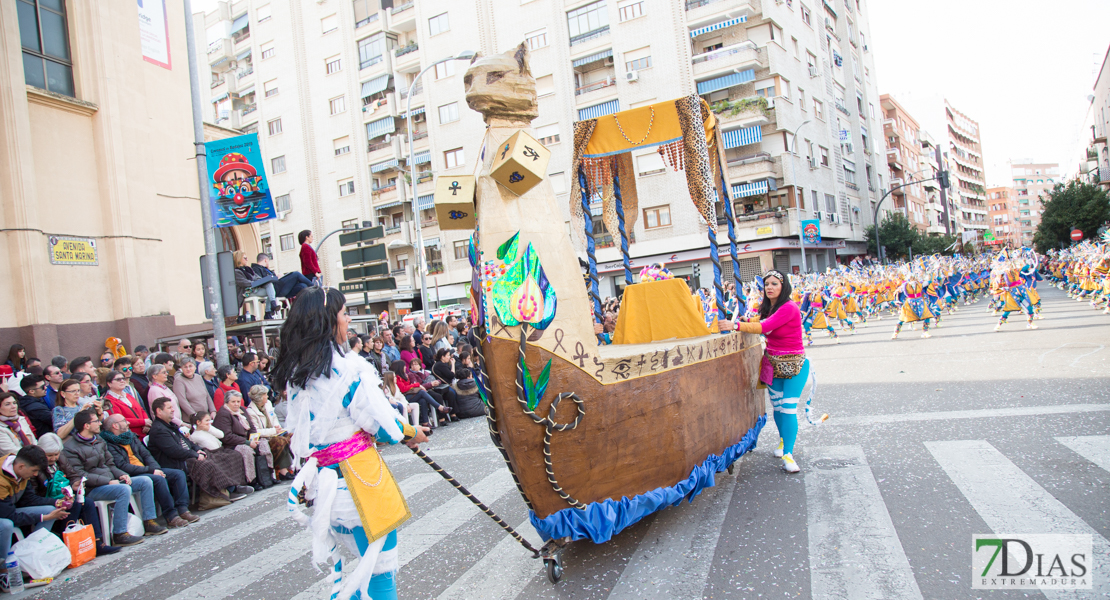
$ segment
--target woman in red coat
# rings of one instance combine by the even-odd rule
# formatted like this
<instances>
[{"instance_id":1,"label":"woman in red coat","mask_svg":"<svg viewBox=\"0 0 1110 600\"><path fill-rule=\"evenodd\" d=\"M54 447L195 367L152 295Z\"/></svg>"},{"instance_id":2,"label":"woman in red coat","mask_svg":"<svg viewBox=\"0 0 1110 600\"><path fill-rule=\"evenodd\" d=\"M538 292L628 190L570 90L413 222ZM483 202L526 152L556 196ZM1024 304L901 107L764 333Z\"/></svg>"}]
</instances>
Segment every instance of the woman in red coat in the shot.
<instances>
[{"instance_id":1,"label":"woman in red coat","mask_svg":"<svg viewBox=\"0 0 1110 600\"><path fill-rule=\"evenodd\" d=\"M129 388L127 377L119 371L111 370L106 377L107 389L104 397L106 412L110 414L120 414L125 418L132 433L141 438L147 434L152 423L138 398L134 396Z\"/></svg>"},{"instance_id":2,"label":"woman in red coat","mask_svg":"<svg viewBox=\"0 0 1110 600\"><path fill-rule=\"evenodd\" d=\"M220 384L213 397L213 401L216 411L220 410L224 404L226 392L233 391L239 392L242 395L237 383L238 376L234 368L229 365L225 365L217 370L217 380Z\"/></svg>"}]
</instances>

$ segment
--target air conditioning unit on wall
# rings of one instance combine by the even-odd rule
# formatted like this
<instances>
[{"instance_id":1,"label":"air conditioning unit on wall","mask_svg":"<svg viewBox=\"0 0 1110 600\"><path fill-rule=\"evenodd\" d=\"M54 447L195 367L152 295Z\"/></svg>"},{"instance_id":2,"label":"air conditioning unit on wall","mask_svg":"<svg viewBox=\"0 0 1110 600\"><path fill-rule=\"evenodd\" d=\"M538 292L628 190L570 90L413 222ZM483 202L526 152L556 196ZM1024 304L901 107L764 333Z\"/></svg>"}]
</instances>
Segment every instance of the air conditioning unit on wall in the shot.
<instances>
[{"instance_id":1,"label":"air conditioning unit on wall","mask_svg":"<svg viewBox=\"0 0 1110 600\"><path fill-rule=\"evenodd\" d=\"M624 74L625 80L628 82L633 82L638 81L639 76L638 71L629 71Z\"/></svg>"},{"instance_id":2,"label":"air conditioning unit on wall","mask_svg":"<svg viewBox=\"0 0 1110 600\"><path fill-rule=\"evenodd\" d=\"M817 77L818 73L816 66L809 66L809 75L812 79L813 78Z\"/></svg>"}]
</instances>

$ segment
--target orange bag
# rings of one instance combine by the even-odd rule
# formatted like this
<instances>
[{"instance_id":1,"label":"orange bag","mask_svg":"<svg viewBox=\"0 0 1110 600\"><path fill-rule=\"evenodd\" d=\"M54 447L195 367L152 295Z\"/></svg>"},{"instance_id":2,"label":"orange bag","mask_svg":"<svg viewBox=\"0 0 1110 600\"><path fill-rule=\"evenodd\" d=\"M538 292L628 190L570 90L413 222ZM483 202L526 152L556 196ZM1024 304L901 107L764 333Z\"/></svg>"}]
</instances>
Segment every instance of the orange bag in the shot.
<instances>
[{"instance_id":1,"label":"orange bag","mask_svg":"<svg viewBox=\"0 0 1110 600\"><path fill-rule=\"evenodd\" d=\"M73 523L66 528L63 533L63 540L70 552L72 558L69 568L75 568L92 560L96 555L96 542L93 527L85 524Z\"/></svg>"}]
</instances>

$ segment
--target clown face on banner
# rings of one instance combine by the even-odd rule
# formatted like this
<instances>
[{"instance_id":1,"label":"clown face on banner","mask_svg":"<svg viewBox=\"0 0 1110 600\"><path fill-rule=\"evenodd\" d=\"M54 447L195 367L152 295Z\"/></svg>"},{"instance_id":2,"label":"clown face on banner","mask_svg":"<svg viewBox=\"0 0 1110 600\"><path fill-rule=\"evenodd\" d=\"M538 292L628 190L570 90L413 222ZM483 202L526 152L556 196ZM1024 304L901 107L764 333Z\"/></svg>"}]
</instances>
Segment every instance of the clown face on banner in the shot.
<instances>
[{"instance_id":1,"label":"clown face on banner","mask_svg":"<svg viewBox=\"0 0 1110 600\"><path fill-rule=\"evenodd\" d=\"M269 220L275 217L276 213L267 182L256 133L244 135L206 143L210 182L209 195L211 202L212 219L214 227L225 227Z\"/></svg>"}]
</instances>

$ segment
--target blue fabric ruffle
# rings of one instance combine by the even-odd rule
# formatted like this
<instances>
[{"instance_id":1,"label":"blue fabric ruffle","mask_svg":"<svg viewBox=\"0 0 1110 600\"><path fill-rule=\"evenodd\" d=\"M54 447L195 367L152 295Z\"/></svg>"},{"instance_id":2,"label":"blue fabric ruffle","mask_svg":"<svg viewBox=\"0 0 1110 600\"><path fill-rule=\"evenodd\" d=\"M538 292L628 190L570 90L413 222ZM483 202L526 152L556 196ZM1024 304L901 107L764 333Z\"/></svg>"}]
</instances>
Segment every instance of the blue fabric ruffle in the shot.
<instances>
[{"instance_id":1,"label":"blue fabric ruffle","mask_svg":"<svg viewBox=\"0 0 1110 600\"><path fill-rule=\"evenodd\" d=\"M533 511L529 511L530 521L545 542L551 539L568 537L573 541L589 538L595 543L608 542L613 536L652 513L670 506L677 506L685 499L691 501L705 488L715 486L715 473L726 470L729 464L755 447L760 432L767 420L764 413L738 443L727 448L719 455L711 455L701 464L695 467L687 478L670 487L654 489L631 498L623 497L619 500L608 499L588 504L585 509L566 508L540 520Z\"/></svg>"}]
</instances>

